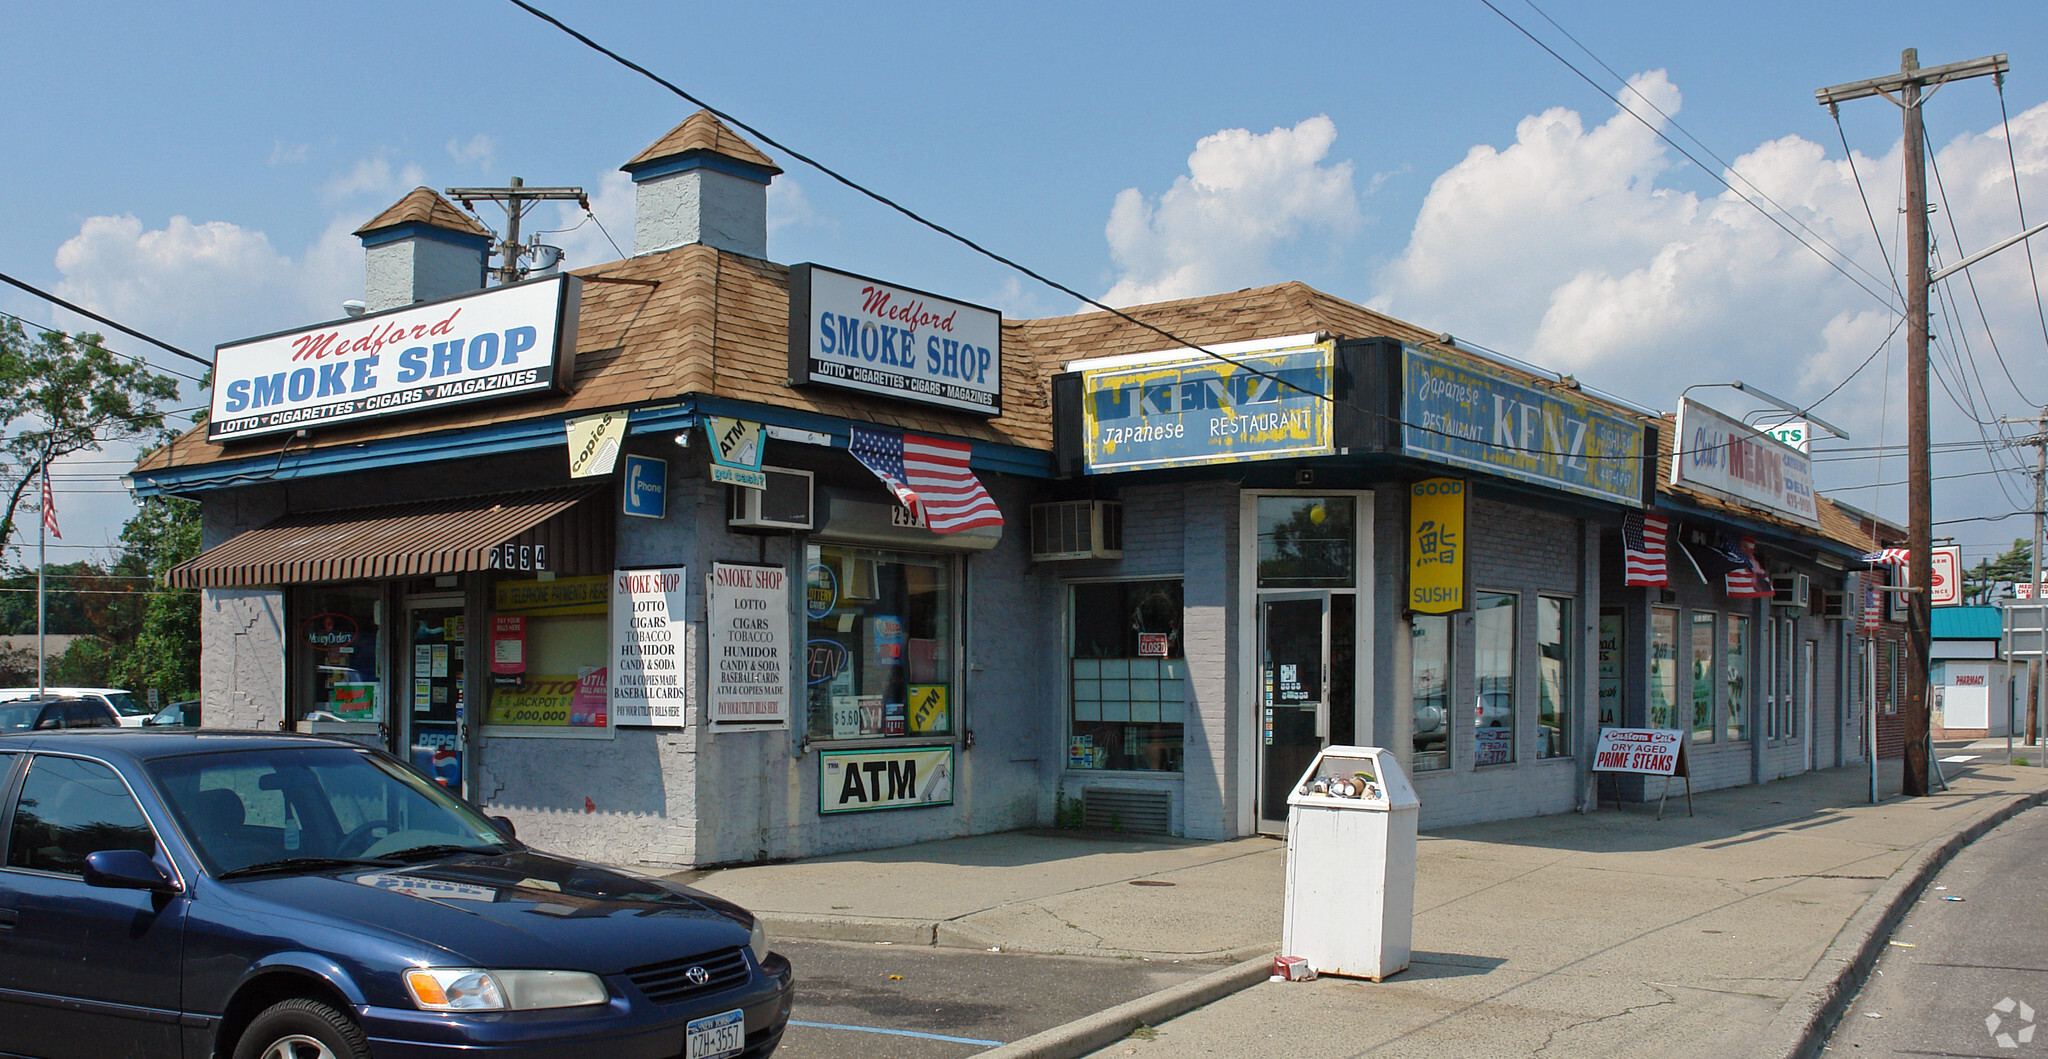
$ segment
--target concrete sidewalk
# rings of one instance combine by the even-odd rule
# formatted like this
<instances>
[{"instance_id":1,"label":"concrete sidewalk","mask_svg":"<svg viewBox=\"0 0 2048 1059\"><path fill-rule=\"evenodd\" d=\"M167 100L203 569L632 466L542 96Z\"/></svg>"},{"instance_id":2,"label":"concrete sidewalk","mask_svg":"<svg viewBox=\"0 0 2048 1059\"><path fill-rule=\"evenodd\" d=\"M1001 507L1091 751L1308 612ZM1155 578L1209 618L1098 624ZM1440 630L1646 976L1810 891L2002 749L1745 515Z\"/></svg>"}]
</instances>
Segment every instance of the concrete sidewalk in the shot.
<instances>
[{"instance_id":1,"label":"concrete sidewalk","mask_svg":"<svg viewBox=\"0 0 2048 1059\"><path fill-rule=\"evenodd\" d=\"M1277 950L1284 897L1285 844L1262 838L1206 843L1038 832L983 836L896 849L678 876L763 914L772 936L953 945L1016 951L1217 962L1220 970L1197 981L997 1050L991 1056L1231 1056L1236 1057L1585 1055L1790 1056L1808 1052L1933 869L1979 833L2048 796L2048 768L2007 765L2002 740L1937 756L1976 755L1946 766L1950 791L1868 805L1866 771L1851 767L1697 796L1695 817L1676 796L1659 822L1647 806L1442 829L1419 839L1412 968L1380 984L1327 977L1311 983L1266 983L1263 961ZM1139 1024L1157 1027L1140 1038L1122 1039Z\"/></svg>"}]
</instances>

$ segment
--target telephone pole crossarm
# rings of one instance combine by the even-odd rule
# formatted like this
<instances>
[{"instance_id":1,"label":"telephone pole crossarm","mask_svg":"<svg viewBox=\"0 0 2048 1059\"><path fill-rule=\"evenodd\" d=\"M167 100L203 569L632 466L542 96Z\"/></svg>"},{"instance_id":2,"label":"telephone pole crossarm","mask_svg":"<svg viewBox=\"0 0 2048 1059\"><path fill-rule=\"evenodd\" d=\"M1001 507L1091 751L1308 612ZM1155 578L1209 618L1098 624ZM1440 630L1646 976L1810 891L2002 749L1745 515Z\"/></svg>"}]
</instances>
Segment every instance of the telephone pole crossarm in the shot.
<instances>
[{"instance_id":1,"label":"telephone pole crossarm","mask_svg":"<svg viewBox=\"0 0 2048 1059\"><path fill-rule=\"evenodd\" d=\"M1932 87L1951 81L1989 75L2002 75L2009 70L2007 54L2000 54L1933 67L1922 68L1815 90L1817 102L1825 106L1877 95L1891 96L1909 86Z\"/></svg>"}]
</instances>

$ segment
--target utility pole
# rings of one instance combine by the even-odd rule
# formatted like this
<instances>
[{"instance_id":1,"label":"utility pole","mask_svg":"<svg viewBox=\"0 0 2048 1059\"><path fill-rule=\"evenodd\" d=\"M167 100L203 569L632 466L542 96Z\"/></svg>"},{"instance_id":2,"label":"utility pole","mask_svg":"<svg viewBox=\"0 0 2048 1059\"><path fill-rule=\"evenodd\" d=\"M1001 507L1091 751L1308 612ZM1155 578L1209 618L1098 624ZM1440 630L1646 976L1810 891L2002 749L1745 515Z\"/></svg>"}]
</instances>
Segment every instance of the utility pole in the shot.
<instances>
[{"instance_id":1,"label":"utility pole","mask_svg":"<svg viewBox=\"0 0 2048 1059\"><path fill-rule=\"evenodd\" d=\"M1931 458L1929 424L1929 248L1922 116L1923 90L1931 91L1950 81L2005 73L2009 67L2004 54L1924 69L1919 66L1917 48L1903 50L1900 73L1816 90L1817 101L1833 110L1842 102L1878 94L1900 106L1903 118L1903 162L1905 171L1908 429L1909 483L1907 622L1908 655L1903 716L1905 727L1904 793L1912 797L1928 794L1930 739L1928 699L1931 643Z\"/></svg>"},{"instance_id":2,"label":"utility pole","mask_svg":"<svg viewBox=\"0 0 2048 1059\"><path fill-rule=\"evenodd\" d=\"M500 266L495 272L500 285L516 282L521 278L519 259L530 248L520 243L520 225L524 212L536 202L546 200L574 200L588 210L588 199L583 189L576 187L525 187L522 178L514 176L507 187L447 188L445 194L470 209L474 200L496 201L503 206L507 215L507 230L504 239L494 248L500 256Z\"/></svg>"}]
</instances>

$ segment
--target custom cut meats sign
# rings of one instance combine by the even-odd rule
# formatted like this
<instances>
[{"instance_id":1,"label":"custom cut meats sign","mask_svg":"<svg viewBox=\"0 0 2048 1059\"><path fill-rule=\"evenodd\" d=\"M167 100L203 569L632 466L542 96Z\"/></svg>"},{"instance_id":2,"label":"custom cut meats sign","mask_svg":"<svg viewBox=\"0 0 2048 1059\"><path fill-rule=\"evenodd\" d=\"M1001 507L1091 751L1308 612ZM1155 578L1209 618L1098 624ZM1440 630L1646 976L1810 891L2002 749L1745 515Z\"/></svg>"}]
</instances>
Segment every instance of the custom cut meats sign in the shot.
<instances>
[{"instance_id":1,"label":"custom cut meats sign","mask_svg":"<svg viewBox=\"0 0 2048 1059\"><path fill-rule=\"evenodd\" d=\"M1601 730L1596 747L1593 771L1615 772L1670 776L1677 774L1683 763L1683 732L1670 729L1641 729L1607 728Z\"/></svg>"},{"instance_id":2,"label":"custom cut meats sign","mask_svg":"<svg viewBox=\"0 0 2048 1059\"><path fill-rule=\"evenodd\" d=\"M208 440L251 437L567 387L574 349L581 280L567 275L503 287L217 347Z\"/></svg>"}]
</instances>

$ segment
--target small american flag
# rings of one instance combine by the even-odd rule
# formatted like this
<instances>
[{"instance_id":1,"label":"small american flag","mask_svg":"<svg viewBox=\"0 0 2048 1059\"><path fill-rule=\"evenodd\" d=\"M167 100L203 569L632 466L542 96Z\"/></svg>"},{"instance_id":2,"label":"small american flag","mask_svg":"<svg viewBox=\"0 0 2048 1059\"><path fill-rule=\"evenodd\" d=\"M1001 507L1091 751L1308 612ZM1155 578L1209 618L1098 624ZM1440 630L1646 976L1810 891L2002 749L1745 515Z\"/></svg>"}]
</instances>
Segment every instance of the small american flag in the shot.
<instances>
[{"instance_id":1,"label":"small american flag","mask_svg":"<svg viewBox=\"0 0 2048 1059\"><path fill-rule=\"evenodd\" d=\"M1667 519L1661 516L1630 513L1625 515L1623 527L1625 554L1625 584L1629 586L1663 586L1668 584L1666 559Z\"/></svg>"},{"instance_id":2,"label":"small american flag","mask_svg":"<svg viewBox=\"0 0 2048 1059\"><path fill-rule=\"evenodd\" d=\"M1910 564L1910 550L1905 548L1883 548L1863 555L1859 561L1867 564L1897 566L1903 567Z\"/></svg>"},{"instance_id":3,"label":"small american flag","mask_svg":"<svg viewBox=\"0 0 2048 1059\"><path fill-rule=\"evenodd\" d=\"M1862 619L1863 630L1867 633L1874 633L1879 630L1882 616L1881 595L1876 588L1866 584L1863 590L1864 600Z\"/></svg>"},{"instance_id":4,"label":"small american flag","mask_svg":"<svg viewBox=\"0 0 2048 1059\"><path fill-rule=\"evenodd\" d=\"M849 451L889 487L906 509L921 516L927 528L937 533L952 533L979 527L1001 526L1005 523L997 505L970 469L971 446L963 442L853 427Z\"/></svg>"},{"instance_id":5,"label":"small american flag","mask_svg":"<svg viewBox=\"0 0 2048 1059\"><path fill-rule=\"evenodd\" d=\"M41 473L41 487L42 521L45 531L52 537L62 539L58 524L54 498L50 482L47 463L44 463Z\"/></svg>"},{"instance_id":6,"label":"small american flag","mask_svg":"<svg viewBox=\"0 0 2048 1059\"><path fill-rule=\"evenodd\" d=\"M1738 569L1725 575L1726 594L1732 598L1763 598L1775 595L1769 575L1756 558L1754 553L1755 541L1751 538L1743 538L1739 541L1738 550L1746 565L1746 569Z\"/></svg>"}]
</instances>

